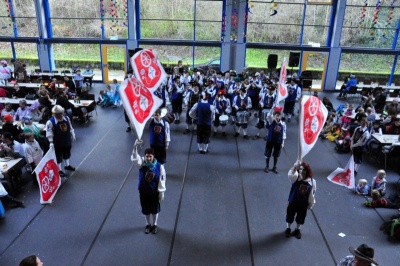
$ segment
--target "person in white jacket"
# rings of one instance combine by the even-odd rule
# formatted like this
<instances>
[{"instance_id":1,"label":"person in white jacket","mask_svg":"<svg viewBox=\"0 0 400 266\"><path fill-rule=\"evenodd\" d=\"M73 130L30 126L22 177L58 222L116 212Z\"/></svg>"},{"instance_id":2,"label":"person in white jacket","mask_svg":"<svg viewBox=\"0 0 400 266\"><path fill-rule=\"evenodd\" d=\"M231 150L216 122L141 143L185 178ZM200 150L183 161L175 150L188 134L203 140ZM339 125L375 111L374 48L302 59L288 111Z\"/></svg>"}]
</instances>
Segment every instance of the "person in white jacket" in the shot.
<instances>
[{"instance_id":1,"label":"person in white jacket","mask_svg":"<svg viewBox=\"0 0 400 266\"><path fill-rule=\"evenodd\" d=\"M164 166L155 159L155 151L151 148L147 148L145 151L145 157L141 157L138 155L137 148L141 143L136 140L131 157L131 161L135 163L139 166L139 174L138 187L142 212L145 216L146 220L145 235L150 233L156 234L158 230L157 224L158 214L160 211L160 203L164 198L164 193L166 190L166 174ZM151 224L150 215L152 215L153 221Z\"/></svg>"},{"instance_id":2,"label":"person in white jacket","mask_svg":"<svg viewBox=\"0 0 400 266\"><path fill-rule=\"evenodd\" d=\"M362 162L362 155L364 147L370 137L370 134L368 130L366 117L365 119L361 120L360 125L360 126L356 128L351 138L351 143L350 147L352 151L354 158L354 172L355 176L356 176L360 166Z\"/></svg>"},{"instance_id":3,"label":"person in white jacket","mask_svg":"<svg viewBox=\"0 0 400 266\"><path fill-rule=\"evenodd\" d=\"M291 237L291 224L296 220L296 227L293 234L297 239L301 239L301 235L300 228L304 223L307 214L307 210L312 208L315 204L316 182L313 178L313 172L309 164L304 162L296 162L293 167L289 170L288 174L288 178L292 183L291 189L289 194L286 218L287 228L285 232L286 237Z\"/></svg>"}]
</instances>

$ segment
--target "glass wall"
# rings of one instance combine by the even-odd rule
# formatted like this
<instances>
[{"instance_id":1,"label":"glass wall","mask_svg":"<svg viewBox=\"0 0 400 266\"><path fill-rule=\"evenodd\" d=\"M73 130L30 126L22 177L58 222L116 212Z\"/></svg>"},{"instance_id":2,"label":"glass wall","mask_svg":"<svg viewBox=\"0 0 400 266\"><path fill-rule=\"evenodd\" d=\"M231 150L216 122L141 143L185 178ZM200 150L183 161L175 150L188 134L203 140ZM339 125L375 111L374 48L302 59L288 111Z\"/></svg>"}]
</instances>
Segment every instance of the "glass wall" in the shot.
<instances>
[{"instance_id":1,"label":"glass wall","mask_svg":"<svg viewBox=\"0 0 400 266\"><path fill-rule=\"evenodd\" d=\"M28 73L31 73L33 69L39 68L39 62L36 43L24 43L14 42L14 46L17 59L23 63L26 64L26 69Z\"/></svg>"},{"instance_id":2,"label":"glass wall","mask_svg":"<svg viewBox=\"0 0 400 266\"><path fill-rule=\"evenodd\" d=\"M11 65L10 59L11 60L13 58L11 44L10 42L0 42L0 60L4 59L7 60L9 65Z\"/></svg>"},{"instance_id":3,"label":"glass wall","mask_svg":"<svg viewBox=\"0 0 400 266\"><path fill-rule=\"evenodd\" d=\"M316 5L308 4L306 10L304 31L303 34L303 44L307 44L310 42L318 43L322 46L326 45L327 35L328 35L330 19L331 15L331 5Z\"/></svg>"},{"instance_id":4,"label":"glass wall","mask_svg":"<svg viewBox=\"0 0 400 266\"><path fill-rule=\"evenodd\" d=\"M18 34L19 37L34 37L38 36L38 29L36 15L35 6L34 1L18 0L13 0L13 9L15 14L15 18L17 26Z\"/></svg>"},{"instance_id":5,"label":"glass wall","mask_svg":"<svg viewBox=\"0 0 400 266\"><path fill-rule=\"evenodd\" d=\"M196 6L195 37L196 40L210 40L219 41L221 37L222 10L223 5L223 1L196 1Z\"/></svg>"}]
</instances>

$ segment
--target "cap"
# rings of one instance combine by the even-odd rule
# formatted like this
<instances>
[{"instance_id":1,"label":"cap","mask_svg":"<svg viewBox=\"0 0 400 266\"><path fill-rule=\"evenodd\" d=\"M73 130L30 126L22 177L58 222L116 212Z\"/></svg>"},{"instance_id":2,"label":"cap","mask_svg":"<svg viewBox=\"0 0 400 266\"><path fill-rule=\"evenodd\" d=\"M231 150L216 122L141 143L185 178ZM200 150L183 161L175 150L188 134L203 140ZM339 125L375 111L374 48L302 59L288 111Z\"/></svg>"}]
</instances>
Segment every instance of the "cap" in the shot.
<instances>
[{"instance_id":1,"label":"cap","mask_svg":"<svg viewBox=\"0 0 400 266\"><path fill-rule=\"evenodd\" d=\"M14 117L10 114L6 114L4 117L4 120L6 123L12 120L13 118Z\"/></svg>"},{"instance_id":2,"label":"cap","mask_svg":"<svg viewBox=\"0 0 400 266\"><path fill-rule=\"evenodd\" d=\"M256 71L255 76L260 76L260 74L261 73L257 72Z\"/></svg>"},{"instance_id":3,"label":"cap","mask_svg":"<svg viewBox=\"0 0 400 266\"><path fill-rule=\"evenodd\" d=\"M280 112L278 113L282 112L283 108L284 107L279 106L276 106L274 110L276 112Z\"/></svg>"},{"instance_id":4,"label":"cap","mask_svg":"<svg viewBox=\"0 0 400 266\"><path fill-rule=\"evenodd\" d=\"M356 75L352 74L351 73L350 78L355 78L355 76Z\"/></svg>"},{"instance_id":5,"label":"cap","mask_svg":"<svg viewBox=\"0 0 400 266\"><path fill-rule=\"evenodd\" d=\"M52 113L56 114L59 113L64 113L64 109L59 105L55 105L52 109Z\"/></svg>"}]
</instances>

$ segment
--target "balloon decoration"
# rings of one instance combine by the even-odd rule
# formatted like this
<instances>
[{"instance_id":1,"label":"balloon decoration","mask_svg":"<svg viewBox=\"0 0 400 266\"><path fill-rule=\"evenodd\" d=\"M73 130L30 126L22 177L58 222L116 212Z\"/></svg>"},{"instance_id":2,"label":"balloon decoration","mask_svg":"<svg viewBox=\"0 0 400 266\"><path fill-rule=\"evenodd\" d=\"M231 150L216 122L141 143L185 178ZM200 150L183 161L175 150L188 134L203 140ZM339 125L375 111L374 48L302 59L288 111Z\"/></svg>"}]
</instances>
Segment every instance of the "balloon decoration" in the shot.
<instances>
[{"instance_id":1,"label":"balloon decoration","mask_svg":"<svg viewBox=\"0 0 400 266\"><path fill-rule=\"evenodd\" d=\"M106 21L110 21L110 27L106 29L110 31L114 34L118 34L121 30L121 27L128 27L128 0L99 0L100 4L100 13L101 27L103 31L105 22Z\"/></svg>"},{"instance_id":2,"label":"balloon decoration","mask_svg":"<svg viewBox=\"0 0 400 266\"><path fill-rule=\"evenodd\" d=\"M4 1L6 8L7 15L9 18L9 23L8 25L4 25L3 24L2 29L4 29L10 26L11 27L16 28L16 24L15 15L13 9L13 5L12 0L4 0Z\"/></svg>"},{"instance_id":3,"label":"balloon decoration","mask_svg":"<svg viewBox=\"0 0 400 266\"><path fill-rule=\"evenodd\" d=\"M387 37L387 33L386 29L390 27L391 25L392 18L394 11L395 6L394 5L396 0L391 0L390 6L388 10L388 14L387 19L385 23L385 27L382 37L385 38Z\"/></svg>"}]
</instances>

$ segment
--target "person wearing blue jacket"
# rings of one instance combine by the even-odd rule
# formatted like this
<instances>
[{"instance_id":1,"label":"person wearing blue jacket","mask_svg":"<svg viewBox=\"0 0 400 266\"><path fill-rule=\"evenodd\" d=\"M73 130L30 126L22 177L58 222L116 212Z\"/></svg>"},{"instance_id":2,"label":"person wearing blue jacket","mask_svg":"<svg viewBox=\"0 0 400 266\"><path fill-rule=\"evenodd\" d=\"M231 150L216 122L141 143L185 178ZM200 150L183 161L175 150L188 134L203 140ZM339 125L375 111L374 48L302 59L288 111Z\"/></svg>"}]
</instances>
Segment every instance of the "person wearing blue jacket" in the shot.
<instances>
[{"instance_id":1,"label":"person wearing blue jacket","mask_svg":"<svg viewBox=\"0 0 400 266\"><path fill-rule=\"evenodd\" d=\"M350 77L346 83L342 86L339 94L337 98L339 99L340 97L341 99L345 98L351 87L355 86L357 85L357 81L355 75L353 74L351 74Z\"/></svg>"}]
</instances>

